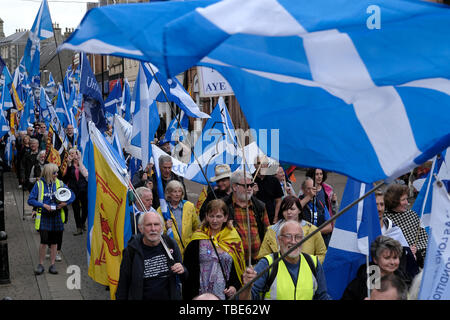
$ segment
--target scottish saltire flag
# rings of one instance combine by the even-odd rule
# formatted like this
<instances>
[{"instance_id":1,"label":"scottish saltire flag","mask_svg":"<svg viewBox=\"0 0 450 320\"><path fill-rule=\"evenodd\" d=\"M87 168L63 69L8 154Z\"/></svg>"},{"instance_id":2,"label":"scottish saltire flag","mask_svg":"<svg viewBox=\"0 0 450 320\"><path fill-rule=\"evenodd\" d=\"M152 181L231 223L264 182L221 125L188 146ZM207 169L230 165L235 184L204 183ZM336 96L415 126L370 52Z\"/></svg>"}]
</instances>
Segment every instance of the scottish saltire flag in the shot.
<instances>
[{"instance_id":1,"label":"scottish saltire flag","mask_svg":"<svg viewBox=\"0 0 450 320\"><path fill-rule=\"evenodd\" d=\"M0 112L0 138L1 138L10 131L10 127L4 115L3 116L3 112Z\"/></svg>"},{"instance_id":2,"label":"scottish saltire flag","mask_svg":"<svg viewBox=\"0 0 450 320\"><path fill-rule=\"evenodd\" d=\"M446 188L445 184L435 181L433 186L432 203L430 223L430 234L428 241L427 251L419 295L418 300L450 300L450 287L448 286L450 253L450 246L447 245L448 233L450 226L450 198L449 194L450 190ZM450 175L450 166L448 162L442 165L441 170L445 166L446 174Z\"/></svg>"},{"instance_id":3,"label":"scottish saltire flag","mask_svg":"<svg viewBox=\"0 0 450 320\"><path fill-rule=\"evenodd\" d=\"M39 52L40 50L40 41L49 37L53 36L53 27L50 14L48 5L47 0L43 0L33 24L29 32L27 42L24 53L24 64L28 73L29 77L32 78L39 74L40 56Z\"/></svg>"},{"instance_id":4,"label":"scottish saltire flag","mask_svg":"<svg viewBox=\"0 0 450 320\"><path fill-rule=\"evenodd\" d=\"M88 274L95 281L110 288L111 299L115 299L115 294L117 287L122 256L123 251L131 235L131 227L128 212L127 188L129 179L126 167L101 133L92 122L89 122L89 129L91 140L89 149L88 208L88 238L87 243L88 265Z\"/></svg>"},{"instance_id":5,"label":"scottish saltire flag","mask_svg":"<svg viewBox=\"0 0 450 320\"><path fill-rule=\"evenodd\" d=\"M119 138L118 134L116 130L114 130L113 137L113 141L112 146L117 153L121 160L122 159L125 163L125 159L124 157L122 145Z\"/></svg>"},{"instance_id":6,"label":"scottish saltire flag","mask_svg":"<svg viewBox=\"0 0 450 320\"><path fill-rule=\"evenodd\" d=\"M66 99L69 97L72 90L72 78L73 72L72 67L70 64L67 68L63 81L64 86L64 90Z\"/></svg>"},{"instance_id":7,"label":"scottish saltire flag","mask_svg":"<svg viewBox=\"0 0 450 320\"><path fill-rule=\"evenodd\" d=\"M163 139L160 140L160 144L163 144L167 142L171 142L170 143L173 147L177 141L183 141L184 137L188 132L189 119L187 115L182 110L179 116L175 116L170 123L167 129ZM180 128L179 122L182 126Z\"/></svg>"},{"instance_id":8,"label":"scottish saltire flag","mask_svg":"<svg viewBox=\"0 0 450 320\"><path fill-rule=\"evenodd\" d=\"M104 102L103 101L101 89L93 73L89 62L85 53L81 54L81 72L80 87L79 91L83 95L85 115L88 122L92 120L97 127L101 132L106 131L107 125L105 114Z\"/></svg>"},{"instance_id":9,"label":"scottish saltire flag","mask_svg":"<svg viewBox=\"0 0 450 320\"><path fill-rule=\"evenodd\" d=\"M113 126L114 128L114 132L117 133L119 139L122 146L128 154L129 153L132 157L139 159L141 158L142 151L141 147L138 147L131 144L132 130L133 130L132 125L117 114L116 114L114 118L114 122Z\"/></svg>"},{"instance_id":10,"label":"scottish saltire flag","mask_svg":"<svg viewBox=\"0 0 450 320\"><path fill-rule=\"evenodd\" d=\"M226 106L222 97L220 97L218 103L213 110L210 117L205 124L201 135L196 142L194 148L195 156L191 153L191 161L184 176L188 179L203 184L207 184L203 172L209 179L215 175L215 166L219 164L226 164L230 165L232 172L243 166L242 151L238 143L234 128Z\"/></svg>"},{"instance_id":11,"label":"scottish saltire flag","mask_svg":"<svg viewBox=\"0 0 450 320\"><path fill-rule=\"evenodd\" d=\"M45 122L47 126L50 121L51 118L49 110L49 106L52 106L52 104L46 93L44 88L41 87L40 91L39 108L39 116L40 120Z\"/></svg>"},{"instance_id":12,"label":"scottish saltire flag","mask_svg":"<svg viewBox=\"0 0 450 320\"><path fill-rule=\"evenodd\" d=\"M218 2L191 1L143 4L138 7L132 5L96 8L88 12L78 28L61 48L114 55L152 62L164 74L171 77L196 64L212 67L222 74L232 87L250 126L256 130L279 130L278 160L305 167L319 167L341 173L364 182L370 182L397 177L430 158L450 145L449 125L450 117L447 107L450 103L448 52L450 48L450 33L444 31L450 29L450 12L445 5L421 1L400 0L393 2L365 0L356 2L349 0L328 0L312 3L306 0L253 0L247 1L225 0ZM310 137L312 132L320 132L323 143L313 143L308 139L291 139L296 136ZM379 19L380 29L375 30L377 17L366 11L375 6L382 15ZM117 29L117 16L123 24L123 29ZM424 111L423 105L431 106ZM115 30L108 33L103 30Z\"/></svg>"},{"instance_id":13,"label":"scottish saltire flag","mask_svg":"<svg viewBox=\"0 0 450 320\"><path fill-rule=\"evenodd\" d=\"M161 178L161 174L159 166L159 159L160 155L164 153L164 152L153 144L151 145L154 162L154 165L157 183L157 188L159 199L160 204L161 212L165 221L171 219L171 215L166 201L165 199L165 195ZM172 228L168 228L166 232L169 237L174 238L173 232ZM144 167L143 163L141 167Z\"/></svg>"},{"instance_id":14,"label":"scottish saltire flag","mask_svg":"<svg viewBox=\"0 0 450 320\"><path fill-rule=\"evenodd\" d=\"M13 107L12 97L8 88L7 85L3 85L2 87L1 102L1 108L4 112L5 111Z\"/></svg>"},{"instance_id":15,"label":"scottish saltire flag","mask_svg":"<svg viewBox=\"0 0 450 320\"><path fill-rule=\"evenodd\" d=\"M48 88L52 88L56 87L56 84L51 72L49 74L49 80L46 87Z\"/></svg>"},{"instance_id":16,"label":"scottish saltire flag","mask_svg":"<svg viewBox=\"0 0 450 320\"><path fill-rule=\"evenodd\" d=\"M34 123L34 96L33 94L29 94L25 103L25 104L20 120L18 129L21 131L26 131L29 126L32 126L32 123Z\"/></svg>"},{"instance_id":17,"label":"scottish saltire flag","mask_svg":"<svg viewBox=\"0 0 450 320\"><path fill-rule=\"evenodd\" d=\"M323 266L327 282L327 287L329 295L335 300L340 299L346 287L355 277L360 266L366 263L366 258L370 253L370 245L381 232L376 203L375 196L372 192L372 194L354 206L337 219L334 228L324 262ZM365 184L348 178L346 186L344 191L340 209L341 210L368 192L373 187L369 184Z\"/></svg>"},{"instance_id":18,"label":"scottish saltire flag","mask_svg":"<svg viewBox=\"0 0 450 320\"><path fill-rule=\"evenodd\" d=\"M130 144L136 147L141 147L141 154L140 159L144 168L150 160L152 152L150 144L154 139L156 132L160 122L159 115L157 108L156 102L153 98L161 91L155 85L148 87L147 82L147 75L144 70L142 63L140 65L135 85L136 89L135 112L133 122L132 135Z\"/></svg>"},{"instance_id":19,"label":"scottish saltire flag","mask_svg":"<svg viewBox=\"0 0 450 320\"><path fill-rule=\"evenodd\" d=\"M436 180L435 175L439 173L441 167L445 159L445 163L450 163L450 155L448 149L441 153L439 159L436 155L433 160L432 166L430 171L424 180L425 180L413 205L412 208L419 216L421 219L421 226L428 229L430 221L431 214L432 196L434 187L434 183ZM443 181L444 183L449 181L450 177Z\"/></svg>"},{"instance_id":20,"label":"scottish saltire flag","mask_svg":"<svg viewBox=\"0 0 450 320\"><path fill-rule=\"evenodd\" d=\"M121 101L122 95L122 90L120 81L118 80L115 84L113 88L105 101L105 110L110 113L114 115L114 114L118 113L118 107Z\"/></svg>"},{"instance_id":21,"label":"scottish saltire flag","mask_svg":"<svg viewBox=\"0 0 450 320\"><path fill-rule=\"evenodd\" d=\"M120 102L120 111L119 115L123 118L126 113L126 110L130 108L131 99L131 95L129 83L127 78L124 79L124 84L122 92L122 94ZM129 121L129 120L130 119L126 120Z\"/></svg>"},{"instance_id":22,"label":"scottish saltire flag","mask_svg":"<svg viewBox=\"0 0 450 320\"><path fill-rule=\"evenodd\" d=\"M190 117L199 118L210 118L207 114L202 112L197 105L192 99L188 92L183 87L176 77L171 78L167 78L159 72L158 68L150 63L143 63L143 69L146 74L146 78L149 90L156 95L150 97L153 99L160 102L168 102L167 100L173 102Z\"/></svg>"},{"instance_id":23,"label":"scottish saltire flag","mask_svg":"<svg viewBox=\"0 0 450 320\"><path fill-rule=\"evenodd\" d=\"M55 106L55 110L58 117L63 127L67 127L68 124L72 124L72 118L69 114L69 109L66 102L65 97L62 86L58 84L58 91L57 100Z\"/></svg>"}]
</instances>

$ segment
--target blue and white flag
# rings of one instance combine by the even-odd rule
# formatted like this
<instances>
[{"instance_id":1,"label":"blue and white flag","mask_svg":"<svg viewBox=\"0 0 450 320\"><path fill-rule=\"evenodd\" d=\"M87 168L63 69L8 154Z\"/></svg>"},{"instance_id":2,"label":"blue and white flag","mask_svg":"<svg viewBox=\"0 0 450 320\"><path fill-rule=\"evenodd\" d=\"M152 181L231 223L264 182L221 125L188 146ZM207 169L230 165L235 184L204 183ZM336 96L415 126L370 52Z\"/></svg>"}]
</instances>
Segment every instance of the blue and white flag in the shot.
<instances>
[{"instance_id":1,"label":"blue and white flag","mask_svg":"<svg viewBox=\"0 0 450 320\"><path fill-rule=\"evenodd\" d=\"M12 166L13 156L15 150L13 150L12 141L15 141L15 139L14 135L9 135L7 139L5 150L5 160L8 166L10 167ZM2 127L2 133L3 131L3 119L2 121L0 117L0 123Z\"/></svg>"},{"instance_id":2,"label":"blue and white flag","mask_svg":"<svg viewBox=\"0 0 450 320\"><path fill-rule=\"evenodd\" d=\"M329 295L335 300L340 299L346 287L355 277L360 266L366 263L367 256L370 256L370 245L381 233L381 229L379 221L375 196L373 193L354 206L337 219L334 228L324 262L323 266L327 282L327 287ZM368 192L372 187L371 185L358 182L349 177L344 191L340 209L341 210Z\"/></svg>"},{"instance_id":3,"label":"blue and white flag","mask_svg":"<svg viewBox=\"0 0 450 320\"><path fill-rule=\"evenodd\" d=\"M40 7L33 24L28 34L28 38L24 53L24 64L29 74L30 80L39 75L40 55L40 41L48 38L53 36L53 27L50 14L48 5L47 0L43 0Z\"/></svg>"},{"instance_id":4,"label":"blue and white flag","mask_svg":"<svg viewBox=\"0 0 450 320\"><path fill-rule=\"evenodd\" d=\"M105 110L102 95L101 89L93 73L89 62L85 53L82 53L81 58L81 68L80 91L83 95L85 115L88 122L92 120L97 127L101 132L106 131L107 127L107 121L105 115Z\"/></svg>"},{"instance_id":5,"label":"blue and white flag","mask_svg":"<svg viewBox=\"0 0 450 320\"><path fill-rule=\"evenodd\" d=\"M449 123L450 88L448 54L450 47L450 33L435 30L450 30L450 12L445 5L421 1L398 0L394 2L364 0L356 2L349 0L325 0L313 3L306 0L250 0L243 3L239 0L201 1L155 3L141 4L138 11L134 5L96 8L88 12L79 27L61 47L150 61L169 78L197 64L214 68L226 78L232 87L251 128L258 130L279 130L279 160L305 167L319 167L341 173L364 182L371 182L398 177L450 146ZM375 6L383 15L382 21L366 10ZM373 20L379 20L380 28L373 30L377 25ZM119 16L122 27L118 27ZM115 30L108 33L103 30Z\"/></svg>"},{"instance_id":6,"label":"blue and white flag","mask_svg":"<svg viewBox=\"0 0 450 320\"><path fill-rule=\"evenodd\" d=\"M9 124L4 115L3 112L0 112L0 138L1 138L10 131L10 129Z\"/></svg>"},{"instance_id":7,"label":"blue and white flag","mask_svg":"<svg viewBox=\"0 0 450 320\"><path fill-rule=\"evenodd\" d=\"M5 111L13 107L13 104L11 95L7 85L3 85L2 87L1 102L1 110Z\"/></svg>"},{"instance_id":8,"label":"blue and white flag","mask_svg":"<svg viewBox=\"0 0 450 320\"><path fill-rule=\"evenodd\" d=\"M241 167L243 163L242 156L242 151L238 143L234 128L226 106L222 97L220 97L218 103L211 113L211 117L206 122L201 135L196 142L194 149L195 156L191 154L191 161L184 176L187 179L203 184L207 184L204 175L205 173L209 181L215 174L215 166L219 164L226 164L230 165L232 172Z\"/></svg>"},{"instance_id":9,"label":"blue and white flag","mask_svg":"<svg viewBox=\"0 0 450 320\"><path fill-rule=\"evenodd\" d=\"M50 121L51 118L49 110L49 106L53 106L49 98L46 93L44 88L41 87L40 91L39 108L39 114L40 120L45 122L47 126Z\"/></svg>"},{"instance_id":10,"label":"blue and white flag","mask_svg":"<svg viewBox=\"0 0 450 320\"><path fill-rule=\"evenodd\" d=\"M416 212L421 219L421 226L428 229L430 221L431 214L432 200L432 196L434 187L434 183L436 180L435 175L439 173L441 167L445 159L445 163L450 163L450 155L448 149L441 153L439 159L436 155L433 160L432 166L430 171L424 180L424 182L411 209ZM448 178L442 182L448 183L450 178Z\"/></svg>"},{"instance_id":11,"label":"blue and white flag","mask_svg":"<svg viewBox=\"0 0 450 320\"><path fill-rule=\"evenodd\" d=\"M122 94L120 107L120 111L119 115L122 117L124 117L126 113L127 115L127 110L129 110L131 101L131 93L129 83L127 78L124 79L124 84ZM128 111L130 116L131 113ZM126 121L129 121L129 119L127 120L126 118Z\"/></svg>"},{"instance_id":12,"label":"blue and white flag","mask_svg":"<svg viewBox=\"0 0 450 320\"><path fill-rule=\"evenodd\" d=\"M79 122L79 132L78 141L77 145L82 155L83 163L87 169L88 163L88 152L87 152L89 141L89 133L86 119L85 114L85 112L82 112Z\"/></svg>"},{"instance_id":13,"label":"blue and white flag","mask_svg":"<svg viewBox=\"0 0 450 320\"><path fill-rule=\"evenodd\" d=\"M147 75L144 71L143 64L140 65L135 85L136 94L135 107L135 112L133 120L133 127L131 141L131 145L141 148L141 154L142 166L145 167L150 160L152 152L150 144L154 139L160 121L156 103L154 99L160 90L155 86L148 87L147 82L148 80Z\"/></svg>"},{"instance_id":14,"label":"blue and white flag","mask_svg":"<svg viewBox=\"0 0 450 320\"><path fill-rule=\"evenodd\" d=\"M34 96L33 94L29 94L25 103L23 111L20 120L18 129L21 131L26 131L28 127L32 126L34 122Z\"/></svg>"},{"instance_id":15,"label":"blue and white flag","mask_svg":"<svg viewBox=\"0 0 450 320\"><path fill-rule=\"evenodd\" d=\"M118 108L121 102L122 94L122 90L120 81L118 80L115 84L112 90L105 101L105 108L106 112L108 112L114 115L114 114L118 113Z\"/></svg>"},{"instance_id":16,"label":"blue and white flag","mask_svg":"<svg viewBox=\"0 0 450 320\"><path fill-rule=\"evenodd\" d=\"M449 191L442 182L435 181L433 186L432 203L430 223L430 235L428 239L428 243L423 274L418 299L421 300L450 300L450 288L449 284L450 262L450 247L448 244L448 239L450 231L450 200ZM445 166L446 174L450 174L450 166L447 162L443 167Z\"/></svg>"},{"instance_id":17,"label":"blue and white flag","mask_svg":"<svg viewBox=\"0 0 450 320\"><path fill-rule=\"evenodd\" d=\"M72 90L72 78L73 72L72 67L73 66L69 65L65 73L65 75L63 81L64 90L65 94L65 98L68 99Z\"/></svg>"},{"instance_id":18,"label":"blue and white flag","mask_svg":"<svg viewBox=\"0 0 450 320\"><path fill-rule=\"evenodd\" d=\"M182 110L179 116L175 116L170 123L164 135L164 138L159 141L160 145L165 144L163 143L169 142L171 145L173 147L177 141L183 141L185 136L188 132L189 119L187 115ZM182 126L180 128L179 122Z\"/></svg>"},{"instance_id":19,"label":"blue and white flag","mask_svg":"<svg viewBox=\"0 0 450 320\"><path fill-rule=\"evenodd\" d=\"M58 93L55 108L56 113L63 127L67 127L68 124L73 124L72 122L72 118L69 113L69 111L63 90L62 86L58 84Z\"/></svg>"},{"instance_id":20,"label":"blue and white flag","mask_svg":"<svg viewBox=\"0 0 450 320\"><path fill-rule=\"evenodd\" d=\"M48 88L52 88L56 87L56 84L51 72L49 74L49 80L46 87Z\"/></svg>"},{"instance_id":21,"label":"blue and white flag","mask_svg":"<svg viewBox=\"0 0 450 320\"><path fill-rule=\"evenodd\" d=\"M192 99L188 92L183 87L176 77L170 78L166 78L163 74L159 72L158 68L150 63L144 63L143 68L147 78L147 83L151 92L155 94L155 96L150 98L160 102L167 102L167 100L173 102L190 117L199 118L209 118L209 115L201 111L197 105Z\"/></svg>"}]
</instances>

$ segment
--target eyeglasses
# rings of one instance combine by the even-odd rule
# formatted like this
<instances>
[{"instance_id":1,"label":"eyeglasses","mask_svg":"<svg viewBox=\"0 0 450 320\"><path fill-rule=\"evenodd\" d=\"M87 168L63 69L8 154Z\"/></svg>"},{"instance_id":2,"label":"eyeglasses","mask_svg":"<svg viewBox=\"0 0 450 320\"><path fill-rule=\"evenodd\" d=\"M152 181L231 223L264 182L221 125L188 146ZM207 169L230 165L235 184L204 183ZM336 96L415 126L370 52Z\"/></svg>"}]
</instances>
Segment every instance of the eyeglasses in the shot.
<instances>
[{"instance_id":1,"label":"eyeglasses","mask_svg":"<svg viewBox=\"0 0 450 320\"><path fill-rule=\"evenodd\" d=\"M56 171L52 173L54 174L52 175L57 175L58 173L58 171Z\"/></svg>"},{"instance_id":2,"label":"eyeglasses","mask_svg":"<svg viewBox=\"0 0 450 320\"><path fill-rule=\"evenodd\" d=\"M284 235L280 235L280 237L283 237L289 241L292 241L294 238L296 242L300 242L303 238L303 236L299 234L294 235L292 234L282 234Z\"/></svg>"},{"instance_id":3,"label":"eyeglasses","mask_svg":"<svg viewBox=\"0 0 450 320\"><path fill-rule=\"evenodd\" d=\"M252 183L245 184L239 183L235 183L238 185L244 188L247 186L247 188L249 187L253 188L256 183L252 182Z\"/></svg>"}]
</instances>

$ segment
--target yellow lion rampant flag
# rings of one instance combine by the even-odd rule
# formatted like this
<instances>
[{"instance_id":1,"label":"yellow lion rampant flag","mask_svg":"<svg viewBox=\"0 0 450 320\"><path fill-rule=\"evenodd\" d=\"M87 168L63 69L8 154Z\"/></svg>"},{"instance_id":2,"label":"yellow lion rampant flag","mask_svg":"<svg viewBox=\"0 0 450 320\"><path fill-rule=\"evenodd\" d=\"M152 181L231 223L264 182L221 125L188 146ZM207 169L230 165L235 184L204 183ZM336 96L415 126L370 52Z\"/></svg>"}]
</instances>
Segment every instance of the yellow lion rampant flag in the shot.
<instances>
[{"instance_id":1,"label":"yellow lion rampant flag","mask_svg":"<svg viewBox=\"0 0 450 320\"><path fill-rule=\"evenodd\" d=\"M111 299L114 300L119 278L121 259L125 244L124 235L124 227L126 216L127 186L117 175L117 171L111 163L110 156L107 149L102 143L98 143L100 138L93 137L91 130L91 136L93 144L92 154L88 155L93 158L95 165L95 182L96 188L89 188L89 207L91 207L91 201L95 201L95 210L93 219L91 219L91 211L89 211L89 233L88 254L90 248L90 253L88 275L96 282L109 286Z\"/></svg>"},{"instance_id":2,"label":"yellow lion rampant flag","mask_svg":"<svg viewBox=\"0 0 450 320\"><path fill-rule=\"evenodd\" d=\"M204 186L200 194L197 202L195 207L197 215L199 215L200 211L201 208L203 204L207 197L207 188L205 187Z\"/></svg>"}]
</instances>

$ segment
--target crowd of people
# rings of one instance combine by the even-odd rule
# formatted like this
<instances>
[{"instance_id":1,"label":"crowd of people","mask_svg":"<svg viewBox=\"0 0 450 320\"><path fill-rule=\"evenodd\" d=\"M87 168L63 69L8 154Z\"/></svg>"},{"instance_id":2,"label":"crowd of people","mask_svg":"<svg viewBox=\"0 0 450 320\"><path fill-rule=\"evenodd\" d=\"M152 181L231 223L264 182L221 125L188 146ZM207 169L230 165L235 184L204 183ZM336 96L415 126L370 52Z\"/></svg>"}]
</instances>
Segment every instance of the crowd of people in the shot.
<instances>
[{"instance_id":1,"label":"crowd of people","mask_svg":"<svg viewBox=\"0 0 450 320\"><path fill-rule=\"evenodd\" d=\"M326 183L327 172L318 168L308 168L301 182L301 190L295 191L292 183L282 165L269 166L268 158L263 156L255 159L256 170L253 174L239 170L232 172L230 166L223 164L217 165L206 197L195 204L187 200L187 190L183 179L172 172L172 157L166 154L158 159L165 198L171 219L164 219L159 199L155 169L152 163L135 171L131 181L136 192L128 195L133 208L129 217L133 235L123 252L119 282L116 294L116 299L200 299L205 296L221 299L268 299L291 300L332 299L327 292L326 276L323 265L334 226L332 222L314 233L318 228L338 212L338 200L332 186ZM58 274L55 262L60 261L64 226L67 221L70 205L76 226L72 236L80 236L86 231L88 171L85 167L73 136L73 127L69 126L65 130L69 140L69 153L67 167L63 172L54 164L46 162L47 128L45 123L36 122L33 127L17 134L15 141L16 156L15 167L20 187L30 192L28 203L33 209L36 230L40 233L39 263L34 272L39 275L45 272L44 263L46 254L50 260L49 273ZM380 287L368 291L366 264L361 265L354 280L348 285L341 299L406 299L408 290L423 267L428 235L421 227L417 214L409 209L410 188L400 183L392 183L385 191L376 193L376 199L382 235L371 244L371 265L379 266L380 273ZM56 201L56 191L62 187L69 188L72 196L66 201ZM315 234L299 247L291 249L311 232ZM286 256L261 276L258 275L281 256ZM235 295L246 284L247 289Z\"/></svg>"}]
</instances>

